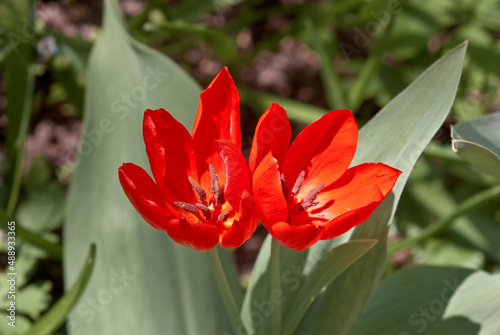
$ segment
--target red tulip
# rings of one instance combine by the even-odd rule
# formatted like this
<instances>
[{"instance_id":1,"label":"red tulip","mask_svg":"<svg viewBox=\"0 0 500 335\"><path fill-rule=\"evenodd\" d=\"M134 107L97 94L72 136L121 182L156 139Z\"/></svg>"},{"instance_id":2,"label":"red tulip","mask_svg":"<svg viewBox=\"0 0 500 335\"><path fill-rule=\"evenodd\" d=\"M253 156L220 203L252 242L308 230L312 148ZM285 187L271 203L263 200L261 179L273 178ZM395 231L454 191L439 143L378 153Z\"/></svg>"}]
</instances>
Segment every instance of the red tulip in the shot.
<instances>
[{"instance_id":1,"label":"red tulip","mask_svg":"<svg viewBox=\"0 0 500 335\"><path fill-rule=\"evenodd\" d=\"M286 247L296 250L302 250L321 240L327 240L342 234L365 221L392 189L401 171L381 163L366 163L348 168L356 151L358 128L351 111L339 110L328 113L305 128L289 147L291 135L290 125L285 110L277 104L271 104L257 125L249 160L249 168L252 174L254 196L258 204L260 220L268 229L271 235Z\"/></svg>"},{"instance_id":2,"label":"red tulip","mask_svg":"<svg viewBox=\"0 0 500 335\"><path fill-rule=\"evenodd\" d=\"M119 169L119 179L127 197L144 219L153 227L166 232L176 242L196 250L207 250L212 248L218 243L224 247L235 248L250 238L256 228L258 222L256 201L252 196L246 160L240 151L241 141L239 106L239 95L227 68L223 68L201 96L192 134L168 112L163 109L147 110L144 115L143 126L143 136L150 165L155 181L140 167L131 163L125 163Z\"/></svg>"}]
</instances>

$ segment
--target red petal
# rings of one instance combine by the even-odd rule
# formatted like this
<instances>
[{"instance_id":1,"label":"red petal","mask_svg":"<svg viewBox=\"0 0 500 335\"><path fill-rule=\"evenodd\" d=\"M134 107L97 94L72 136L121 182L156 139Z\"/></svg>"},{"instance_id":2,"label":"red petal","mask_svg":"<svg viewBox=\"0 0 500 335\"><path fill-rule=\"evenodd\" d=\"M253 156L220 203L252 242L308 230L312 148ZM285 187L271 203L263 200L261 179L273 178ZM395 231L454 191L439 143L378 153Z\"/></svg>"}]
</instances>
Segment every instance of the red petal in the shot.
<instances>
[{"instance_id":1,"label":"red petal","mask_svg":"<svg viewBox=\"0 0 500 335\"><path fill-rule=\"evenodd\" d=\"M249 158L249 167L251 174L253 174L261 160L271 151L274 158L276 158L280 167L282 166L287 151L290 144L291 132L291 127L286 112L282 107L275 103L272 103L266 112L261 117L256 127L255 133Z\"/></svg>"},{"instance_id":2,"label":"red petal","mask_svg":"<svg viewBox=\"0 0 500 335\"><path fill-rule=\"evenodd\" d=\"M184 218L168 221L167 230L168 235L176 242L192 249L202 251L212 249L217 244L219 237L218 230L214 227L210 225L190 222Z\"/></svg>"},{"instance_id":3,"label":"red petal","mask_svg":"<svg viewBox=\"0 0 500 335\"><path fill-rule=\"evenodd\" d=\"M197 181L198 177L196 167L196 160L191 136L185 127L171 116L172 115L163 109L156 110L147 110L144 115L143 126L143 134L147 153L153 175L158 185L165 195L171 201L180 201L189 202L193 201L194 194L191 186L188 180L188 175Z\"/></svg>"},{"instance_id":4,"label":"red petal","mask_svg":"<svg viewBox=\"0 0 500 335\"><path fill-rule=\"evenodd\" d=\"M228 141L216 141L216 145L218 146L220 156L224 162L225 170L225 183L224 194L227 200L236 211L239 211L239 207L242 195L246 191L251 191L246 160L242 154L234 145L234 144Z\"/></svg>"},{"instance_id":5,"label":"red petal","mask_svg":"<svg viewBox=\"0 0 500 335\"><path fill-rule=\"evenodd\" d=\"M276 223L287 220L288 212L287 203L282 190L280 173L276 159L272 158L272 153L271 152L266 155L257 168L253 176L253 192L259 208L259 216L261 221L268 229Z\"/></svg>"},{"instance_id":6,"label":"red petal","mask_svg":"<svg viewBox=\"0 0 500 335\"><path fill-rule=\"evenodd\" d=\"M329 113L309 125L299 134L291 145L286 156L282 170L286 178L287 187L291 190L297 178L301 171L305 170L306 174L303 186L306 188L308 183L313 183L314 187L326 180L334 180L341 176L347 169L355 153L358 133L357 129L357 125L351 112L347 110L338 110Z\"/></svg>"},{"instance_id":7,"label":"red petal","mask_svg":"<svg viewBox=\"0 0 500 335\"><path fill-rule=\"evenodd\" d=\"M296 226L292 226L285 222L279 222L274 225L269 230L270 234L282 244L286 247L295 250L300 251L305 249L309 247L318 241L320 237L323 230L323 226L316 226L312 224L306 225Z\"/></svg>"},{"instance_id":8,"label":"red petal","mask_svg":"<svg viewBox=\"0 0 500 335\"><path fill-rule=\"evenodd\" d=\"M343 234L348 231L352 228L366 221L379 204L381 201L374 201L368 205L357 209L358 210L349 211L343 214L329 222L325 226L325 228L320 238L322 240L327 240L338 236Z\"/></svg>"},{"instance_id":9,"label":"red petal","mask_svg":"<svg viewBox=\"0 0 500 335\"><path fill-rule=\"evenodd\" d=\"M254 198L250 194L249 192L245 191L241 197L241 201L239 207L240 209L238 219L233 221L233 223L230 228L221 235L219 242L220 245L227 248L237 248L250 238L256 229L258 224L258 213L257 204Z\"/></svg>"},{"instance_id":10,"label":"red petal","mask_svg":"<svg viewBox=\"0 0 500 335\"><path fill-rule=\"evenodd\" d=\"M166 231L166 221L177 213L172 211L168 211L166 201L162 193L155 183L145 170L135 164L127 163L121 166L118 170L120 183L126 195L135 208L143 218L147 222L156 229Z\"/></svg>"},{"instance_id":11,"label":"red petal","mask_svg":"<svg viewBox=\"0 0 500 335\"><path fill-rule=\"evenodd\" d=\"M387 195L393 187L401 171L381 163L366 163L348 169L345 174L334 183L326 188L316 196L315 200L320 202L317 206L307 209L311 216L320 215L324 218L328 218L333 221L329 222L321 239L331 238L346 231L355 226L360 224L366 220L376 207Z\"/></svg>"},{"instance_id":12,"label":"red petal","mask_svg":"<svg viewBox=\"0 0 500 335\"><path fill-rule=\"evenodd\" d=\"M198 163L198 170L200 174L200 180L209 177L208 175L201 176L208 170L207 164L212 164L217 172L223 171L223 164L213 144L214 140L226 140L231 141L240 151L241 141L240 114L239 105L240 96L230 75L228 69L224 67L205 90L200 94L200 101L193 129L193 137ZM221 183L225 183L222 179Z\"/></svg>"}]
</instances>

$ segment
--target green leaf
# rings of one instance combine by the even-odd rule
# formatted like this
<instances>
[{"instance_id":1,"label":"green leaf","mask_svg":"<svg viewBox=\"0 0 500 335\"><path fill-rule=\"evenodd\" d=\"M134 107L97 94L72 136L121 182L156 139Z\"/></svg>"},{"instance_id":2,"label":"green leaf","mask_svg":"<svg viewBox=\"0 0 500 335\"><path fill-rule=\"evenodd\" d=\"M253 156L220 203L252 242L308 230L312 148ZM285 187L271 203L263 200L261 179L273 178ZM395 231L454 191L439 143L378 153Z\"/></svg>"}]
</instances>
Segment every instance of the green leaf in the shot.
<instances>
[{"instance_id":1,"label":"green leaf","mask_svg":"<svg viewBox=\"0 0 500 335\"><path fill-rule=\"evenodd\" d=\"M457 153L464 159L474 166L480 171L491 175L500 180L500 132L497 130L500 129L500 114L491 114L486 116L468 121L452 126L452 142L453 150Z\"/></svg>"},{"instance_id":2,"label":"green leaf","mask_svg":"<svg viewBox=\"0 0 500 335\"><path fill-rule=\"evenodd\" d=\"M393 193L390 193L388 197L382 202L366 222L355 229L350 239L352 241L365 238L377 239L378 243L361 258L334 280L318 297L311 307L295 334L308 334L308 329L312 329L321 334L330 332L329 328L334 330L334 334L345 332L351 327L357 316L361 313L373 290L378 285L378 281L384 270L386 262L386 249L389 226L387 224L390 218L394 201ZM326 253L336 243L342 243L342 238L336 238L318 245L314 248L310 248L310 253L317 252L320 248ZM335 318L338 323L333 325L327 319L330 317ZM314 262L314 258L307 261L306 266Z\"/></svg>"},{"instance_id":3,"label":"green leaf","mask_svg":"<svg viewBox=\"0 0 500 335\"><path fill-rule=\"evenodd\" d=\"M500 274L493 275L483 272L476 272L465 280L451 299L444 314L445 318L464 318L475 324L480 328L479 332L471 332L462 334L481 335L497 335L500 328L500 290L497 289L500 287Z\"/></svg>"},{"instance_id":4,"label":"green leaf","mask_svg":"<svg viewBox=\"0 0 500 335\"><path fill-rule=\"evenodd\" d=\"M77 269L75 265L81 261L83 251L91 241L95 241L100 251L93 278L80 305L70 317L70 332L74 334L114 333L135 334L223 334L231 327L211 271L208 255L179 245L173 242L166 233L153 229L138 214L125 195L119 183L117 170L123 162L132 162L145 168L149 167L143 142L141 129L144 109L164 108L190 129L193 124L201 90L194 80L167 57L133 40L123 28L123 21L117 1L106 1L103 29L89 58L84 114L85 131L78 154L79 163L75 170L70 187L66 210L64 262L66 285L75 280ZM237 275L228 250L219 250L225 270L233 287L238 287Z\"/></svg>"},{"instance_id":5,"label":"green leaf","mask_svg":"<svg viewBox=\"0 0 500 335\"><path fill-rule=\"evenodd\" d=\"M18 312L29 316L34 319L38 318L41 312L42 312L49 306L51 299L49 291L52 289L52 282L48 281L44 281L31 284L23 288L19 291L19 295L17 296Z\"/></svg>"},{"instance_id":6,"label":"green leaf","mask_svg":"<svg viewBox=\"0 0 500 335\"><path fill-rule=\"evenodd\" d=\"M318 260L318 262L315 267L309 275L295 297L291 297L292 301L287 304L289 311L284 316L284 334L291 334L295 329L304 316L310 305L321 291L328 284L358 259L374 246L378 242L375 240L356 240L341 245L333 249Z\"/></svg>"},{"instance_id":7,"label":"green leaf","mask_svg":"<svg viewBox=\"0 0 500 335\"><path fill-rule=\"evenodd\" d=\"M348 335L382 334L386 335L441 334L453 334L453 332L436 332L432 330L440 321L445 311L446 306L452 296L456 292L459 285L471 274L472 270L455 267L440 267L417 265L403 268L383 282L374 292L365 309ZM455 319L456 326L467 327L471 325L464 320ZM461 331L454 334L470 334Z\"/></svg>"},{"instance_id":8,"label":"green leaf","mask_svg":"<svg viewBox=\"0 0 500 335\"><path fill-rule=\"evenodd\" d=\"M9 315L2 310L0 313L0 319L5 321L5 322L0 323L0 333L4 335L18 335L23 334L29 330L32 322L28 318L21 315L16 315L16 319L15 328L9 325L10 319L8 319Z\"/></svg>"},{"instance_id":9,"label":"green leaf","mask_svg":"<svg viewBox=\"0 0 500 335\"><path fill-rule=\"evenodd\" d=\"M53 305L41 318L37 320L33 326L25 335L49 335L54 333L65 321L68 314L77 302L84 291L91 277L95 262L96 248L95 244L92 244L89 252L79 275L77 279L69 291Z\"/></svg>"}]
</instances>

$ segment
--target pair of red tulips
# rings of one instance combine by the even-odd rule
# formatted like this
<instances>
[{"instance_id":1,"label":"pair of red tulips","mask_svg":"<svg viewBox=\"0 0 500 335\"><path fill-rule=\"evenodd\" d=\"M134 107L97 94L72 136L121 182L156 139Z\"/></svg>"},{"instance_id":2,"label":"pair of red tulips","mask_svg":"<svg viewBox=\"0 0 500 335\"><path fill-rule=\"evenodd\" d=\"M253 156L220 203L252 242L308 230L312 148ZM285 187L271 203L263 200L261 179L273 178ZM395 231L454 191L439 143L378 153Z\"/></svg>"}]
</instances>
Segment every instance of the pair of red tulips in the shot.
<instances>
[{"instance_id":1,"label":"pair of red tulips","mask_svg":"<svg viewBox=\"0 0 500 335\"><path fill-rule=\"evenodd\" d=\"M305 128L290 145L291 129L285 109L273 103L260 119L256 128L248 163L241 151L239 95L227 68L223 68L201 96L192 134L166 110L147 110L144 115L143 133L146 149L154 181L143 168L131 163L125 163L119 169L119 178L126 195L139 213L153 227L166 232L176 242L196 250L209 250L219 243L222 247L237 248L251 237L260 219L273 237L286 247L296 250L302 250L321 240L331 239L364 222L393 187L401 171L380 163L366 163L348 168L356 151L358 131L356 121L349 110L339 110L328 113Z\"/></svg>"}]
</instances>

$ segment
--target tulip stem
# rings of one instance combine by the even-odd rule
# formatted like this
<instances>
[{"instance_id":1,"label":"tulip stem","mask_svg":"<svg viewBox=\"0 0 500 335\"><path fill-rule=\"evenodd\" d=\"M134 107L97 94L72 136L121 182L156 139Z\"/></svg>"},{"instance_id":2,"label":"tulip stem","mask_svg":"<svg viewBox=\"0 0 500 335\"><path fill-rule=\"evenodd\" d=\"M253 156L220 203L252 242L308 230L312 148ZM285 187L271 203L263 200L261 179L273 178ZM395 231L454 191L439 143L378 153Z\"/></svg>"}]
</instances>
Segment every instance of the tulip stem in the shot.
<instances>
[{"instance_id":1,"label":"tulip stem","mask_svg":"<svg viewBox=\"0 0 500 335\"><path fill-rule=\"evenodd\" d=\"M244 329L241 321L239 309L233 294L230 287L225 273L216 247L215 247L208 251L208 252L213 271L223 302L228 313L232 324L237 334L239 328Z\"/></svg>"},{"instance_id":2,"label":"tulip stem","mask_svg":"<svg viewBox=\"0 0 500 335\"><path fill-rule=\"evenodd\" d=\"M271 294L276 294L273 292L281 292L280 268L279 257L279 242L273 238L271 244L271 256L270 261L272 281L271 284ZM276 303L274 307L273 322L273 329L272 334L281 334L282 318L282 312L280 303Z\"/></svg>"}]
</instances>

